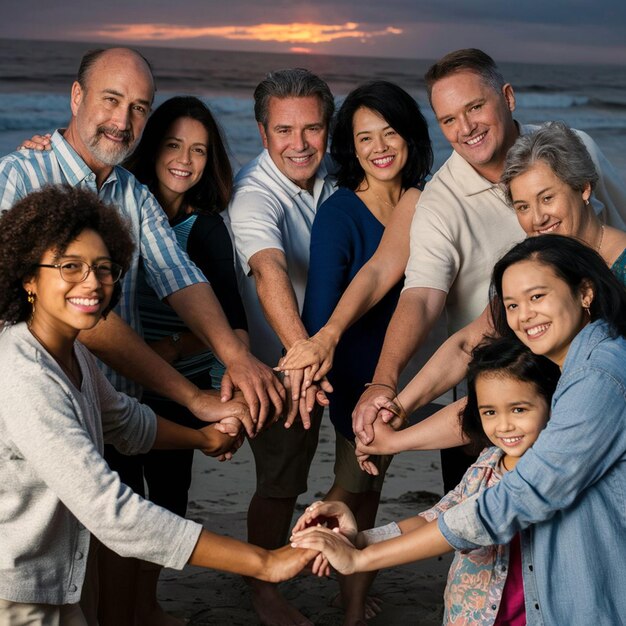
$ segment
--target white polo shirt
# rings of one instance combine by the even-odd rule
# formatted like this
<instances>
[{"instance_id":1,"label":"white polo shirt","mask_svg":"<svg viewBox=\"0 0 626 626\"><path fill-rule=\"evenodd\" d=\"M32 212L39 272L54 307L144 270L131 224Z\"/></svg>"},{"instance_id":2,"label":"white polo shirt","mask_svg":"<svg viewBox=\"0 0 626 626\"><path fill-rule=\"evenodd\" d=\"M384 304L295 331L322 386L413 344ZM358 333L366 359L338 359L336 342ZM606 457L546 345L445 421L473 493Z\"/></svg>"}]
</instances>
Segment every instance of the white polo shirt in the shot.
<instances>
[{"instance_id":1,"label":"white polo shirt","mask_svg":"<svg viewBox=\"0 0 626 626\"><path fill-rule=\"evenodd\" d=\"M525 236L514 211L507 203L499 184L491 183L454 151L425 187L417 204L410 235L410 258L407 266L404 289L422 287L438 289L447 293L446 308L448 316L448 332L452 334L472 321L481 314L488 302L488 292L492 269L499 258ZM626 221L626 186L603 155L595 143L587 134L576 131L589 151L600 177L592 200L597 213L602 215L608 224L623 229ZM527 125L520 128L522 134L529 134L540 127Z\"/></svg>"},{"instance_id":2,"label":"white polo shirt","mask_svg":"<svg viewBox=\"0 0 626 626\"><path fill-rule=\"evenodd\" d=\"M312 194L301 188L282 174L265 149L261 154L242 168L236 177L234 192L228 211L228 224L233 236L236 255L241 293L248 320L252 352L261 360L272 367L280 358L283 347L276 334L266 321L257 296L255 280L250 271L249 260L258 251L272 248L280 250L286 255L288 273L301 311L304 299L309 260L310 233L317 209L335 190L336 183L330 156L325 156L316 175Z\"/></svg>"}]
</instances>

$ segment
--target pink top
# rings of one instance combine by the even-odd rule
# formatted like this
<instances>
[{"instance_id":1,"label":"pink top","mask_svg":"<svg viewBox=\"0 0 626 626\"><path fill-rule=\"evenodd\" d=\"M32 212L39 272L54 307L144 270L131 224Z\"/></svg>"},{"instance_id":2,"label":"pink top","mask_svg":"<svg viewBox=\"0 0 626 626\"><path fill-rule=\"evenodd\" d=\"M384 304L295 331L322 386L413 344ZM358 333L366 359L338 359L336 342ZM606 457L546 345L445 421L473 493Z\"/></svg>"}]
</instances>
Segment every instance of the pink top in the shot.
<instances>
[{"instance_id":1,"label":"pink top","mask_svg":"<svg viewBox=\"0 0 626 626\"><path fill-rule=\"evenodd\" d=\"M526 626L526 617L524 599L524 593L522 573L522 563L520 537L518 532L509 544L509 558L508 573L502 596L498 613L493 626Z\"/></svg>"}]
</instances>

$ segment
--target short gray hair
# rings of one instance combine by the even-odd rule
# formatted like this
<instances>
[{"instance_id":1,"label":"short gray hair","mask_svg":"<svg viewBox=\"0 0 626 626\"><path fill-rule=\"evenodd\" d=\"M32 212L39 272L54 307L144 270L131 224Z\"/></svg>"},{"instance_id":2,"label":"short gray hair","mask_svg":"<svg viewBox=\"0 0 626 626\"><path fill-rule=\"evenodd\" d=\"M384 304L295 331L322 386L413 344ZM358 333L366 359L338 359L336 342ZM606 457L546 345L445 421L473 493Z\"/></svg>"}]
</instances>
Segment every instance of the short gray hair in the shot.
<instances>
[{"instance_id":1,"label":"short gray hair","mask_svg":"<svg viewBox=\"0 0 626 626\"><path fill-rule=\"evenodd\" d=\"M588 151L579 136L563 122L549 122L534 132L527 135L520 136L507 153L503 173L500 180L508 202L512 204L510 185L513 179L529 170L538 160L547 164L558 178L574 190L582 192L587 184L591 185L592 191L599 177L593 161Z\"/></svg>"},{"instance_id":2,"label":"short gray hair","mask_svg":"<svg viewBox=\"0 0 626 626\"><path fill-rule=\"evenodd\" d=\"M274 71L267 74L264 80L259 83L254 92L254 98L255 104L254 108L256 121L266 127L268 120L269 101L271 97L280 98L307 97L314 96L319 98L323 109L324 121L328 125L333 115L335 106L333 96L326 82L308 70L301 68L293 68Z\"/></svg>"}]
</instances>

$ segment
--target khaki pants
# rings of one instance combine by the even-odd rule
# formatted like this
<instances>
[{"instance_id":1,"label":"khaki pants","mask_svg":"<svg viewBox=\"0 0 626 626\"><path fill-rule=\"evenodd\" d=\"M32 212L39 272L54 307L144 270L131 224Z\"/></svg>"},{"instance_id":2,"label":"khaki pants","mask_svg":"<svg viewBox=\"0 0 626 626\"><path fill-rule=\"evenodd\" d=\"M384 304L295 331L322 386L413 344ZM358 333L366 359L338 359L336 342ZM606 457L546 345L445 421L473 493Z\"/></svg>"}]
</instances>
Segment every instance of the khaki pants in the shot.
<instances>
[{"instance_id":1,"label":"khaki pants","mask_svg":"<svg viewBox=\"0 0 626 626\"><path fill-rule=\"evenodd\" d=\"M89 626L78 604L56 605L42 604L20 603L0 599L0 626Z\"/></svg>"}]
</instances>

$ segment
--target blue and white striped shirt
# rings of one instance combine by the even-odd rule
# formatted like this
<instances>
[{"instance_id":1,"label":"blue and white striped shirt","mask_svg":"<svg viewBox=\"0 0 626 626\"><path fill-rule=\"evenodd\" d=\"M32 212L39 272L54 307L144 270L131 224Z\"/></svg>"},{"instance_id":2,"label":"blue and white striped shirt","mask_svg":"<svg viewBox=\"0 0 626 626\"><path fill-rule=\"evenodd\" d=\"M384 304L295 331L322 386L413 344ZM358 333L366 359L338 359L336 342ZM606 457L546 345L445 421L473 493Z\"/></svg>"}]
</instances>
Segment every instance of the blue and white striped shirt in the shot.
<instances>
[{"instance_id":1,"label":"blue and white striped shirt","mask_svg":"<svg viewBox=\"0 0 626 626\"><path fill-rule=\"evenodd\" d=\"M123 281L121 298L115 310L138 334L142 333L137 303L137 283L139 263L143 264L149 284L161 299L187 286L206 281L205 277L179 246L165 214L147 187L139 183L134 176L122 167L116 166L98 191L96 184L96 176L58 131L52 135L52 151L22 151L11 153L0 160L0 212L8 209L30 192L38 190L47 184L68 184L92 191L103 201L117 207L129 222L136 249L131 267ZM109 367L102 365L104 373L117 389L136 397L141 395L141 387L118 374Z\"/></svg>"}]
</instances>

